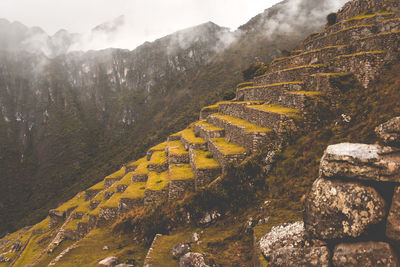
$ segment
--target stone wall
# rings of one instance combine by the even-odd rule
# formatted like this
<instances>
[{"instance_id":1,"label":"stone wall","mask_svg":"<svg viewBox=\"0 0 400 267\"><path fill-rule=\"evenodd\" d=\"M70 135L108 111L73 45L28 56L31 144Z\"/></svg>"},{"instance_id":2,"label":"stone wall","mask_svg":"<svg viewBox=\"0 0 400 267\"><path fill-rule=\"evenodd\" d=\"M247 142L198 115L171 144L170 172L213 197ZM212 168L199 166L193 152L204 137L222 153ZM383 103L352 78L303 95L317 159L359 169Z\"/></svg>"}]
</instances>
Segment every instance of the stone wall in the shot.
<instances>
[{"instance_id":1,"label":"stone wall","mask_svg":"<svg viewBox=\"0 0 400 267\"><path fill-rule=\"evenodd\" d=\"M160 190L155 191L146 189L145 192L144 205L152 205L160 203L168 198L168 186L166 189Z\"/></svg>"},{"instance_id":2,"label":"stone wall","mask_svg":"<svg viewBox=\"0 0 400 267\"><path fill-rule=\"evenodd\" d=\"M98 220L97 225L110 221L117 219L119 215L119 208L117 207L101 207L99 212L99 216Z\"/></svg>"},{"instance_id":3,"label":"stone wall","mask_svg":"<svg viewBox=\"0 0 400 267\"><path fill-rule=\"evenodd\" d=\"M233 164L238 163L242 161L246 158L247 154L245 153L241 154L225 155L219 150L217 145L211 139L209 140L208 141L208 149L213 155L213 156L218 162L222 167L224 170L230 162L235 163Z\"/></svg>"},{"instance_id":4,"label":"stone wall","mask_svg":"<svg viewBox=\"0 0 400 267\"><path fill-rule=\"evenodd\" d=\"M195 172L195 189L198 190L203 187L209 184L210 183L220 175L222 171L221 168L215 168L211 169L195 169L194 174Z\"/></svg>"},{"instance_id":5,"label":"stone wall","mask_svg":"<svg viewBox=\"0 0 400 267\"><path fill-rule=\"evenodd\" d=\"M196 125L195 124L194 129L196 136L198 136L204 139L204 140L208 140L211 138L215 138L224 137L225 135L225 131L224 129L218 130L211 129L207 129L207 126L201 125Z\"/></svg>"},{"instance_id":6,"label":"stone wall","mask_svg":"<svg viewBox=\"0 0 400 267\"><path fill-rule=\"evenodd\" d=\"M284 84L279 84L271 86L247 87L246 89L242 89L237 91L237 99L241 101L251 101L256 100L269 101L273 103L279 103L282 95L285 91L306 91L305 83L282 83Z\"/></svg>"},{"instance_id":7,"label":"stone wall","mask_svg":"<svg viewBox=\"0 0 400 267\"><path fill-rule=\"evenodd\" d=\"M174 164L185 163L189 163L189 155L187 153L181 154L176 154L168 153L168 164Z\"/></svg>"},{"instance_id":8,"label":"stone wall","mask_svg":"<svg viewBox=\"0 0 400 267\"><path fill-rule=\"evenodd\" d=\"M124 213L129 211L139 206L143 206L144 202L143 198L134 198L136 199L128 198L121 198L118 205L119 211L120 213Z\"/></svg>"},{"instance_id":9,"label":"stone wall","mask_svg":"<svg viewBox=\"0 0 400 267\"><path fill-rule=\"evenodd\" d=\"M195 187L195 184L194 179L190 179L186 180L170 180L169 184L168 199L169 200L176 200L181 199L184 197L185 193L190 191L194 191Z\"/></svg>"},{"instance_id":10,"label":"stone wall","mask_svg":"<svg viewBox=\"0 0 400 267\"><path fill-rule=\"evenodd\" d=\"M168 170L168 161L166 161L160 164L148 164L148 170L150 171L154 171L160 173L165 171Z\"/></svg>"},{"instance_id":11,"label":"stone wall","mask_svg":"<svg viewBox=\"0 0 400 267\"><path fill-rule=\"evenodd\" d=\"M122 177L118 177L120 178L105 178L104 181L104 189L106 189L110 187L116 182L120 180L121 180Z\"/></svg>"},{"instance_id":12,"label":"stone wall","mask_svg":"<svg viewBox=\"0 0 400 267\"><path fill-rule=\"evenodd\" d=\"M337 14L337 20L340 21L354 17L364 12L369 11L375 12L384 11L391 11L395 12L399 14L400 10L400 4L398 0L354 0L348 2L341 8Z\"/></svg>"},{"instance_id":13,"label":"stone wall","mask_svg":"<svg viewBox=\"0 0 400 267\"><path fill-rule=\"evenodd\" d=\"M101 191L103 190L101 189L89 189L85 191L84 200L84 201L88 201L90 200Z\"/></svg>"},{"instance_id":14,"label":"stone wall","mask_svg":"<svg viewBox=\"0 0 400 267\"><path fill-rule=\"evenodd\" d=\"M49 227L52 228L59 224L64 222L66 218L66 216L65 212L59 211L55 209L53 209L49 211Z\"/></svg>"},{"instance_id":15,"label":"stone wall","mask_svg":"<svg viewBox=\"0 0 400 267\"><path fill-rule=\"evenodd\" d=\"M139 174L133 173L132 176L132 182L146 182L148 178L148 174L147 173L145 174Z\"/></svg>"}]
</instances>

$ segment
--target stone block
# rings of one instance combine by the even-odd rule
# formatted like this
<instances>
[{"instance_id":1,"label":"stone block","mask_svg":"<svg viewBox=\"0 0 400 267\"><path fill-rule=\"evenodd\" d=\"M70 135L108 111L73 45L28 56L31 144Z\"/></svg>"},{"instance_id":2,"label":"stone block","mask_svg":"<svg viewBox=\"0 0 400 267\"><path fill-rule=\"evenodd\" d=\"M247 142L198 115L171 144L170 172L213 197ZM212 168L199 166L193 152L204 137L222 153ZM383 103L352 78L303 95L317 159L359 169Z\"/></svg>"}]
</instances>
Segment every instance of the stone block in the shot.
<instances>
[{"instance_id":1,"label":"stone block","mask_svg":"<svg viewBox=\"0 0 400 267\"><path fill-rule=\"evenodd\" d=\"M400 245L400 185L395 188L394 194L392 200L391 206L389 211L389 215L387 219L386 228L386 236L390 238L391 240L395 241L396 244Z\"/></svg>"},{"instance_id":2,"label":"stone block","mask_svg":"<svg viewBox=\"0 0 400 267\"><path fill-rule=\"evenodd\" d=\"M379 138L387 145L399 147L400 145L400 117L396 117L378 126L375 130L376 133Z\"/></svg>"}]
</instances>

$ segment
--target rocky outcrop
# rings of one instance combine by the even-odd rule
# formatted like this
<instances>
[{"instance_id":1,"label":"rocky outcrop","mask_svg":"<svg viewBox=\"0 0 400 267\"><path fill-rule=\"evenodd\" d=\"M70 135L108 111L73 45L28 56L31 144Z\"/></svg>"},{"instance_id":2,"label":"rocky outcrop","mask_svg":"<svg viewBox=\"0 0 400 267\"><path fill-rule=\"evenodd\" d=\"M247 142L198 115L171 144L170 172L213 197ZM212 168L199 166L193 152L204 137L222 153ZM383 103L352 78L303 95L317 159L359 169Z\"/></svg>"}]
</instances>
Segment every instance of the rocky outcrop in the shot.
<instances>
[{"instance_id":1,"label":"rocky outcrop","mask_svg":"<svg viewBox=\"0 0 400 267\"><path fill-rule=\"evenodd\" d=\"M305 227L310 234L315 237L321 239L331 239L353 237L357 237L364 233L368 228L382 221L386 213L386 204L384 200L374 188L366 186L356 182L345 182L337 180L329 180L321 177L315 181L309 194L305 202L304 219Z\"/></svg>"},{"instance_id":2,"label":"rocky outcrop","mask_svg":"<svg viewBox=\"0 0 400 267\"><path fill-rule=\"evenodd\" d=\"M387 220L386 229L386 236L395 241L399 244L400 244L400 186L397 186L394 193L391 206Z\"/></svg>"},{"instance_id":3,"label":"rocky outcrop","mask_svg":"<svg viewBox=\"0 0 400 267\"><path fill-rule=\"evenodd\" d=\"M343 243L336 246L334 250L333 255L332 262L334 267L351 266L388 266L392 267L399 266L398 258L395 253L391 247L388 243L380 242L373 242L369 242L351 243Z\"/></svg>"},{"instance_id":4,"label":"rocky outcrop","mask_svg":"<svg viewBox=\"0 0 400 267\"><path fill-rule=\"evenodd\" d=\"M396 146L400 146L400 117L396 117L382 124L375 129L375 131L379 138L387 145Z\"/></svg>"},{"instance_id":5,"label":"rocky outcrop","mask_svg":"<svg viewBox=\"0 0 400 267\"><path fill-rule=\"evenodd\" d=\"M190 252L180 258L179 266L182 267L208 267L208 266L205 262L203 254Z\"/></svg>"},{"instance_id":6,"label":"rocky outcrop","mask_svg":"<svg viewBox=\"0 0 400 267\"><path fill-rule=\"evenodd\" d=\"M396 182L400 182L400 150L390 147L383 147L379 145L373 145L350 143L340 143L342 144L331 145L327 148L324 155L321 160L320 172L322 176L329 178L339 178L365 180Z\"/></svg>"}]
</instances>

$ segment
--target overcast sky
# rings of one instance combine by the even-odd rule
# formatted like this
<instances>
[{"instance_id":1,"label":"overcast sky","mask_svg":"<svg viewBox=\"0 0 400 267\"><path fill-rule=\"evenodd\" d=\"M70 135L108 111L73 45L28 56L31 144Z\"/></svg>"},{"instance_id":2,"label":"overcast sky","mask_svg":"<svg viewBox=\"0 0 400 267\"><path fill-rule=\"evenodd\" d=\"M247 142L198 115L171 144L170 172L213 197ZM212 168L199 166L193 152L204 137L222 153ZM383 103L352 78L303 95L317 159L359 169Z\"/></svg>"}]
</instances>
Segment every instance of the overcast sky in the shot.
<instances>
[{"instance_id":1,"label":"overcast sky","mask_svg":"<svg viewBox=\"0 0 400 267\"><path fill-rule=\"evenodd\" d=\"M156 0L0 0L0 18L5 18L11 21L17 20L28 26L39 26L51 35L62 28L72 32L85 33L98 24L111 20L121 15L125 15L137 39L145 41L160 37L172 32L208 21L212 21L219 25L228 27L233 30L245 23L252 17L278 2L278 0Z\"/></svg>"}]
</instances>

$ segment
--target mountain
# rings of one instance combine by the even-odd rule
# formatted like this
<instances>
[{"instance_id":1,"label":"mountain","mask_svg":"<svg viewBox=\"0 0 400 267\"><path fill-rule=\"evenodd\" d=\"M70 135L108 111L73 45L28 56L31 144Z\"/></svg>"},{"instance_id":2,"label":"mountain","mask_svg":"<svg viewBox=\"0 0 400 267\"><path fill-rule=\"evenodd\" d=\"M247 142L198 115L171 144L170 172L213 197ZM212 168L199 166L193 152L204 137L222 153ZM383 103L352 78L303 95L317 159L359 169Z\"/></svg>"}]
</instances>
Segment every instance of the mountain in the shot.
<instances>
[{"instance_id":1,"label":"mountain","mask_svg":"<svg viewBox=\"0 0 400 267\"><path fill-rule=\"evenodd\" d=\"M0 208L2 232L11 230L38 220L46 215L47 211L100 179L127 160L143 155L145 149L195 119L201 107L231 95L235 84L242 81L241 72L247 65L255 61L269 62L286 50L291 50L306 35L320 28L325 22L325 16L334 8L329 1L304 0L283 2L265 11L233 33L211 22L180 31L150 43L146 43L132 51L117 49L62 54L53 58L37 53L18 51L1 51L0 76L0 157L1 189ZM285 11L290 7L300 16L306 16L307 23L298 24L299 18ZM279 33L281 29L272 30L271 25L281 24L284 20L287 26L285 32ZM66 31L60 31L55 36L59 39L69 40ZM296 30L291 32L290 24Z\"/></svg>"}]
</instances>

